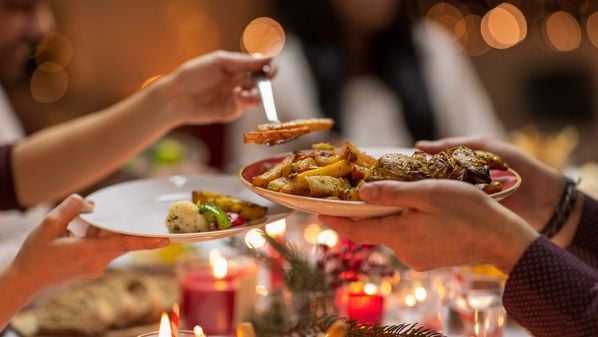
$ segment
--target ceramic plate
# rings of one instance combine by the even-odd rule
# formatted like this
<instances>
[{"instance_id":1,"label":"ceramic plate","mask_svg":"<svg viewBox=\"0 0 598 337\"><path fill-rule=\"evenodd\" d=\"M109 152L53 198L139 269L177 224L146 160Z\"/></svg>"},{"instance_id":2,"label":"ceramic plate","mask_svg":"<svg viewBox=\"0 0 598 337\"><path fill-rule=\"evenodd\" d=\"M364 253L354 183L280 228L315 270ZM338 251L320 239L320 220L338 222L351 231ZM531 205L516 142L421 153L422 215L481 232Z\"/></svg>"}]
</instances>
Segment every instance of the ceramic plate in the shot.
<instances>
[{"instance_id":1,"label":"ceramic plate","mask_svg":"<svg viewBox=\"0 0 598 337\"><path fill-rule=\"evenodd\" d=\"M309 213L356 218L379 217L399 212L404 208L370 204L359 201L345 201L301 196L282 193L269 190L255 186L251 183L252 178L264 172L270 167L283 160L286 156L285 154L258 161L248 165L241 169L239 175L241 182L251 190L262 197L280 205L293 209ZM521 177L514 170L510 169L508 171L492 170L491 173L492 179L500 181L503 185L503 191L490 195L496 200L501 200L516 191L521 183ZM385 154L392 153L401 153L409 155L413 153L414 149L400 148L362 148L365 152L374 157L378 158Z\"/></svg>"},{"instance_id":2,"label":"ceramic plate","mask_svg":"<svg viewBox=\"0 0 598 337\"><path fill-rule=\"evenodd\" d=\"M288 215L279 207L253 194L242 185L235 176L172 176L162 178L131 181L111 186L90 194L87 199L95 202L94 212L83 214L79 217L89 224L99 228L118 233L140 236L168 238L173 242L197 242L218 239L238 234L252 228L264 226L269 223L282 219ZM266 217L249 222L243 225L225 230L193 233L169 233L165 225L165 219L168 213L168 208L173 202L181 200L191 200L191 194L193 190L200 190L211 191L229 195L258 204L269 207L269 212Z\"/></svg>"}]
</instances>

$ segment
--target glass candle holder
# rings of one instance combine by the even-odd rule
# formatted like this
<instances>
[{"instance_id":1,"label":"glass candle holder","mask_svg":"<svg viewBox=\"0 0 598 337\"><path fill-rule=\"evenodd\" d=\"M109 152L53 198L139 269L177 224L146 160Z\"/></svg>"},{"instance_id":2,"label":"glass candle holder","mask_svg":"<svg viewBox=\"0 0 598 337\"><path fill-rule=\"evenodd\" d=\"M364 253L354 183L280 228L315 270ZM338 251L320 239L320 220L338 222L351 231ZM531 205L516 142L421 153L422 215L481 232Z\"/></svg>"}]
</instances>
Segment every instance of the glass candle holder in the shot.
<instances>
[{"instance_id":1,"label":"glass candle holder","mask_svg":"<svg viewBox=\"0 0 598 337\"><path fill-rule=\"evenodd\" d=\"M215 264L220 262L211 263L205 258L194 256L184 258L178 261L176 269L180 285L181 297L181 326L186 329L190 329L196 325L201 326L207 335L226 335L233 334L235 326L240 320L247 319L251 313L255 299L256 268L251 259L233 257L228 260L225 274L219 274L218 268Z\"/></svg>"}]
</instances>

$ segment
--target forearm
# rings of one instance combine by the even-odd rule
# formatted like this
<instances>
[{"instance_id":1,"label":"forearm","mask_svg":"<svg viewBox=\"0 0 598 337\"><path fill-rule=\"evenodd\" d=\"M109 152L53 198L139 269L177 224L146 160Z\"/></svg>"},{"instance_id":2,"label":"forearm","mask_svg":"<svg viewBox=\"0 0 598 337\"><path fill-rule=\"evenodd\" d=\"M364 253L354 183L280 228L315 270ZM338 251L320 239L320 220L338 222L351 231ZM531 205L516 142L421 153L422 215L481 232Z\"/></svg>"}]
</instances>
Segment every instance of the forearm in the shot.
<instances>
[{"instance_id":1,"label":"forearm","mask_svg":"<svg viewBox=\"0 0 598 337\"><path fill-rule=\"evenodd\" d=\"M37 292L34 288L30 287L29 281L23 280L22 276L11 267L7 267L0 275L0 298L2 299L0 302L0 331L2 331L14 316L17 313L33 299Z\"/></svg>"},{"instance_id":2,"label":"forearm","mask_svg":"<svg viewBox=\"0 0 598 337\"><path fill-rule=\"evenodd\" d=\"M567 245L567 250L594 268L598 268L598 201L591 198L580 193L579 201L582 205L579 216L576 221L575 230L570 236L571 238Z\"/></svg>"},{"instance_id":3,"label":"forearm","mask_svg":"<svg viewBox=\"0 0 598 337\"><path fill-rule=\"evenodd\" d=\"M122 166L125 162L151 144L173 127L177 126L177 118L166 113L164 90L161 88L142 91L117 104L102 111L55 126L35 134L16 146L13 151L13 173L18 200L26 207L40 202L54 200L90 185Z\"/></svg>"}]
</instances>

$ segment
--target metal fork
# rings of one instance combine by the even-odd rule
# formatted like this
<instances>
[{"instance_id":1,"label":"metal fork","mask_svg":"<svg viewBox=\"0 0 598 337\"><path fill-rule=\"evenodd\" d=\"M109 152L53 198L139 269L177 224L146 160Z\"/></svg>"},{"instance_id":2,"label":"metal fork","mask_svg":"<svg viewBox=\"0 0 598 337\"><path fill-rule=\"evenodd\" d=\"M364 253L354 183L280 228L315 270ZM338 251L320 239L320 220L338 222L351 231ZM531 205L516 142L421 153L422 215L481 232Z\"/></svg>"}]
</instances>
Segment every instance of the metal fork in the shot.
<instances>
[{"instance_id":1,"label":"metal fork","mask_svg":"<svg viewBox=\"0 0 598 337\"><path fill-rule=\"evenodd\" d=\"M269 78L265 74L270 73L270 66L266 64L263 68L264 76L259 76L255 79L258 90L262 101L262 105L266 115L267 119L270 123L274 123L279 124L281 123L278 117L273 95L272 84Z\"/></svg>"}]
</instances>

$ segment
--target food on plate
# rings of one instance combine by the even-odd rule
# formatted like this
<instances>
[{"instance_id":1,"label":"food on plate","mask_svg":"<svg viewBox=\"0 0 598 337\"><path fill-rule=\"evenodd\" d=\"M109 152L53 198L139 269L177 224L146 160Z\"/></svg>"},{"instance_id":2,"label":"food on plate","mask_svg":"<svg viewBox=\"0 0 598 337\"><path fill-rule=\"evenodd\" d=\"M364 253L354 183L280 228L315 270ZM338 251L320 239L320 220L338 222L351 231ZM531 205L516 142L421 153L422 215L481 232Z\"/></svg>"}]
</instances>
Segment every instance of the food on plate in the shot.
<instances>
[{"instance_id":1,"label":"food on plate","mask_svg":"<svg viewBox=\"0 0 598 337\"><path fill-rule=\"evenodd\" d=\"M23 311L15 317L11 323L18 331L31 331L35 334L54 335L86 335L99 334L111 328L122 328L142 324L155 323L159 318L160 313L169 309L174 303L179 301L179 292L175 276L155 275L126 271L109 271L97 280L77 282L44 299L32 309Z\"/></svg>"},{"instance_id":2,"label":"food on plate","mask_svg":"<svg viewBox=\"0 0 598 337\"><path fill-rule=\"evenodd\" d=\"M473 150L463 146L454 147L430 156L420 151L416 151L411 155L395 153L385 155L378 159L367 154L351 143L344 143L340 149L326 143L312 145L312 150L295 152L273 166L266 169L263 173L252 178L252 185L283 193L314 197L321 197L345 200L359 200L359 190L367 181L390 180L412 181L424 179L451 179L471 183L489 194L499 192L503 189L500 182L491 180L490 169L507 170L509 165L494 153Z\"/></svg>"},{"instance_id":3,"label":"food on plate","mask_svg":"<svg viewBox=\"0 0 598 337\"><path fill-rule=\"evenodd\" d=\"M192 191L192 201L186 200L176 202L171 205L166 220L166 226L170 233L185 233L204 232L212 230L222 230L241 225L248 221L256 220L265 216L267 212L267 208L239 199L213 192L201 191Z\"/></svg>"},{"instance_id":4,"label":"food on plate","mask_svg":"<svg viewBox=\"0 0 598 337\"><path fill-rule=\"evenodd\" d=\"M308 133L317 131L328 130L334 125L334 120L327 118L316 118L312 119L302 119L281 123L270 123L258 125L255 131L249 131L244 134L244 143L253 144L262 144L273 145L283 143L292 140Z\"/></svg>"}]
</instances>

